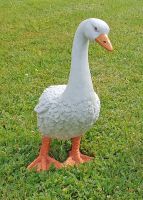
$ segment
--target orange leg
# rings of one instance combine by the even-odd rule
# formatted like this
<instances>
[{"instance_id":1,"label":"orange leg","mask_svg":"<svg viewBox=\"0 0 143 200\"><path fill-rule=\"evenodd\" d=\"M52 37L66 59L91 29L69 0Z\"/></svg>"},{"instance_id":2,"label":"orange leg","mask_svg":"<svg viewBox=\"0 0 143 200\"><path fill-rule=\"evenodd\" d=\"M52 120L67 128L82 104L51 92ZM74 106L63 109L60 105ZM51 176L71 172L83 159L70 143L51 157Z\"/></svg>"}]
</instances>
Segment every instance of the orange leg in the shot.
<instances>
[{"instance_id":1,"label":"orange leg","mask_svg":"<svg viewBox=\"0 0 143 200\"><path fill-rule=\"evenodd\" d=\"M37 173L38 172L41 171L48 170L51 164L55 164L53 165L57 168L61 168L62 166L62 164L53 158L48 155L48 151L49 153L51 139L49 137L45 136L43 136L42 140L42 144L39 155L27 168L29 169L36 168Z\"/></svg>"},{"instance_id":2,"label":"orange leg","mask_svg":"<svg viewBox=\"0 0 143 200\"><path fill-rule=\"evenodd\" d=\"M64 163L65 166L71 165L70 166L86 162L90 161L92 158L93 157L90 157L81 153L80 152L80 144L81 136L73 138L72 139L72 147L70 153L69 151L69 156L65 162Z\"/></svg>"}]
</instances>

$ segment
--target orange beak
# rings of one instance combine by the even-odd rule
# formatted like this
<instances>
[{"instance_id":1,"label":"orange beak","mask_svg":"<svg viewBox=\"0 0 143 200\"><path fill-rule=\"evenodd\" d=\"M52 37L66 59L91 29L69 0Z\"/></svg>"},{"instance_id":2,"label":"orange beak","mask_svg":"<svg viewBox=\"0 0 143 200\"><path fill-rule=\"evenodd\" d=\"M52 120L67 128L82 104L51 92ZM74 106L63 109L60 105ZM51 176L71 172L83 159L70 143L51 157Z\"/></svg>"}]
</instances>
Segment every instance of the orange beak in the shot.
<instances>
[{"instance_id":1,"label":"orange beak","mask_svg":"<svg viewBox=\"0 0 143 200\"><path fill-rule=\"evenodd\" d=\"M102 35L98 35L100 36L98 37L94 40L102 46L109 51L113 51L113 48L111 43L107 35L105 34L100 34Z\"/></svg>"}]
</instances>

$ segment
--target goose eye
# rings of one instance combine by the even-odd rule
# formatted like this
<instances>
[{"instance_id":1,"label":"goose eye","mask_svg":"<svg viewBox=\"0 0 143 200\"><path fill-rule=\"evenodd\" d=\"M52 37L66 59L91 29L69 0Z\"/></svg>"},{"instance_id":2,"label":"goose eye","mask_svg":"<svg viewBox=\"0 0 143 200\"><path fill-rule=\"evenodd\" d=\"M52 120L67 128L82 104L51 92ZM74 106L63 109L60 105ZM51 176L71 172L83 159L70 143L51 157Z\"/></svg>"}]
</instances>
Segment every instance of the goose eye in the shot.
<instances>
[{"instance_id":1,"label":"goose eye","mask_svg":"<svg viewBox=\"0 0 143 200\"><path fill-rule=\"evenodd\" d=\"M97 28L97 27L94 27L95 31L99 30Z\"/></svg>"}]
</instances>

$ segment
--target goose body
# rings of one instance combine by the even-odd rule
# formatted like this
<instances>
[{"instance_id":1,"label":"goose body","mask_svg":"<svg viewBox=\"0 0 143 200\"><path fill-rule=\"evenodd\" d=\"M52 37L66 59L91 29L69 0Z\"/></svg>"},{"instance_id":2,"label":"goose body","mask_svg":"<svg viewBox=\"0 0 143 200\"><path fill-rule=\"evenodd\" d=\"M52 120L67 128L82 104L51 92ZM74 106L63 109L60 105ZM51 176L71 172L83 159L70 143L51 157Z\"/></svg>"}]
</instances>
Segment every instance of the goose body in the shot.
<instances>
[{"instance_id":1,"label":"goose body","mask_svg":"<svg viewBox=\"0 0 143 200\"><path fill-rule=\"evenodd\" d=\"M72 54L71 68L69 80L68 85L62 85L52 86L46 89L43 93L39 100L39 104L36 106L35 110L38 114L38 126L41 133L50 137L54 138L63 139L67 139L75 137L83 134L89 129L90 129L93 124L98 119L100 108L100 101L97 95L94 91L89 68L88 57L88 52L89 40L83 34L84 29L88 20L84 20L79 26L76 31L73 43ZM90 19L93 23L94 23L94 19ZM109 29L105 23L106 26L105 29ZM103 23L102 20L98 22Z\"/></svg>"},{"instance_id":2,"label":"goose body","mask_svg":"<svg viewBox=\"0 0 143 200\"><path fill-rule=\"evenodd\" d=\"M112 46L108 37L109 28L107 24L103 21L99 19L92 18L81 22L76 31L73 43L72 53L71 68L70 73L69 80L67 85L61 85L51 86L45 89L39 100L38 104L35 108L36 113L37 111L38 125L39 129L42 134L42 144L39 155L28 167L28 169L36 168L38 172L39 171L44 170L48 170L52 163L56 168L60 168L64 166L73 165L90 161L92 158L88 156L81 153L79 149L81 137L86 131L90 129L93 124L98 118L100 110L100 101L98 96L95 92L93 88L89 66L88 59L88 51L89 41L95 41L108 50L112 52ZM63 139L71 139L72 143L72 147L70 153L69 151L69 156L65 162L61 163L48 155L50 147L50 143L52 138Z\"/></svg>"},{"instance_id":3,"label":"goose body","mask_svg":"<svg viewBox=\"0 0 143 200\"><path fill-rule=\"evenodd\" d=\"M96 93L92 92L90 96L82 96L78 99L65 98L64 95L67 86L65 85L60 85L56 86L52 86L46 89L41 96L39 104L36 106L35 110L38 114L38 125L40 132L52 138L63 139L69 139L81 135L87 131L93 124L97 119L99 115L100 107L100 102L98 97Z\"/></svg>"}]
</instances>

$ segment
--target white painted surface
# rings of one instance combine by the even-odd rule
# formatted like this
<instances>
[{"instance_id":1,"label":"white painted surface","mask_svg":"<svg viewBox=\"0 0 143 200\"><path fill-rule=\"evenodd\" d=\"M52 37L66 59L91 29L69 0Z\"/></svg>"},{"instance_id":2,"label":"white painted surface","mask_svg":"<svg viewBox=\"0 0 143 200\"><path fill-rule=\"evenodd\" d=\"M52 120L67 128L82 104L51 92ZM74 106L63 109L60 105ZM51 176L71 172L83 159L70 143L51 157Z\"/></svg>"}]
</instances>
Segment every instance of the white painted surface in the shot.
<instances>
[{"instance_id":1,"label":"white painted surface","mask_svg":"<svg viewBox=\"0 0 143 200\"><path fill-rule=\"evenodd\" d=\"M98 118L100 110L100 101L97 95L94 91L91 78L88 61L88 52L89 40L94 41L99 35L104 33L108 35L109 29L108 25L104 21L97 19L90 18L84 21L80 24L75 34L73 43L72 56L70 76L69 78L68 85L64 85L52 86L46 89L41 96L39 100L39 104L34 108L38 115L38 125L39 129L42 134L47 135L52 138L67 139L75 137L83 134L90 129L93 124Z\"/></svg>"}]
</instances>

